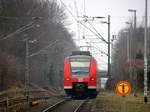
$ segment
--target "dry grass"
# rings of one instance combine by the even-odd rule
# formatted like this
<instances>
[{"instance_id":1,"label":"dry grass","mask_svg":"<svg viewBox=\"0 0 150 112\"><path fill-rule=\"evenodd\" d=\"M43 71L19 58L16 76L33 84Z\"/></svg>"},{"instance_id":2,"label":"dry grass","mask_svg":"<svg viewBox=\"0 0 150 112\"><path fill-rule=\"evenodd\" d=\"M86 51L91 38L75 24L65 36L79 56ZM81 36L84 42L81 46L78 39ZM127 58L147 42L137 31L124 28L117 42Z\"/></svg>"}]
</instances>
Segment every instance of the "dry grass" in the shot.
<instances>
[{"instance_id":1,"label":"dry grass","mask_svg":"<svg viewBox=\"0 0 150 112\"><path fill-rule=\"evenodd\" d=\"M15 85L14 85L6 90L2 91L0 91L0 102L3 101L7 100L6 99L6 97L9 97L9 100L12 99L27 98L24 95L24 85L22 84L17 84ZM52 87L47 88L50 90L46 90L39 86L34 84L31 84L30 87L30 98L36 98L40 97L58 95L55 90L54 91ZM25 109L28 107L26 102L17 103L15 104L11 104L9 101L8 112L22 112L18 110L21 110ZM46 100L41 100L43 99L39 100L38 101L40 105L43 105L41 104L46 105L50 99ZM0 112L5 112L5 107L3 106L0 107ZM55 98L51 98L54 100L55 102ZM33 108L35 107L31 108L31 109L35 109ZM21 85L23 86L20 86Z\"/></svg>"},{"instance_id":2,"label":"dry grass","mask_svg":"<svg viewBox=\"0 0 150 112\"><path fill-rule=\"evenodd\" d=\"M122 110L121 111L122 105L122 97L115 92L104 92L102 93L97 96L97 100L93 103L92 112L121 112ZM143 96L142 94L138 94L137 97L134 97L133 94L130 94L125 97L126 105L126 112L150 112L150 101L148 104L144 104L143 101ZM149 98L150 100L150 95Z\"/></svg>"}]
</instances>

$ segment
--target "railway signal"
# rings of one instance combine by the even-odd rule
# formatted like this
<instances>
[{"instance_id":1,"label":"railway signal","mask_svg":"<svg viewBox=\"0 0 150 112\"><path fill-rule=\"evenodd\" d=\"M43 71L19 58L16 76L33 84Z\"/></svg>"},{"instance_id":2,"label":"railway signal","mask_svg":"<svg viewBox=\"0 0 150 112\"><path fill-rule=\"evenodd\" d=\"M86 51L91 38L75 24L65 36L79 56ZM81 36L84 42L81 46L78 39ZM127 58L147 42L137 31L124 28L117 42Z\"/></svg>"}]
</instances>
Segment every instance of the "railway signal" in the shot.
<instances>
[{"instance_id":1,"label":"railway signal","mask_svg":"<svg viewBox=\"0 0 150 112\"><path fill-rule=\"evenodd\" d=\"M126 96L129 92L130 94L131 88L131 87L129 83L125 81L122 81L118 82L116 86L116 90L118 93L119 94L122 96Z\"/></svg>"},{"instance_id":2,"label":"railway signal","mask_svg":"<svg viewBox=\"0 0 150 112\"><path fill-rule=\"evenodd\" d=\"M121 101L121 110L122 112L126 112L126 103L125 96L130 93L131 89L131 87L129 83L125 81L122 81L118 82L116 86L116 90L118 93L119 94L122 96Z\"/></svg>"}]
</instances>

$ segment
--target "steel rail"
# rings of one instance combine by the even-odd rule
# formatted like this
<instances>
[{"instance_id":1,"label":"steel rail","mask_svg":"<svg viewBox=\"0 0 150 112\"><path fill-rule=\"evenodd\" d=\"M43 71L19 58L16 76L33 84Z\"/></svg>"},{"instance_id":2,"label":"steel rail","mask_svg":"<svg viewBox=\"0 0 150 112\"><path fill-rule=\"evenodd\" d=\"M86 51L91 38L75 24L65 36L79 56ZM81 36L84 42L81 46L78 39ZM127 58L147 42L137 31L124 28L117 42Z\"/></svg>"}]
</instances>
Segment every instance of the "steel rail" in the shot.
<instances>
[{"instance_id":1,"label":"steel rail","mask_svg":"<svg viewBox=\"0 0 150 112\"><path fill-rule=\"evenodd\" d=\"M43 112L47 112L55 110L57 107L61 105L65 102L69 100L70 99L64 99L60 101L49 107L42 111Z\"/></svg>"},{"instance_id":2,"label":"steel rail","mask_svg":"<svg viewBox=\"0 0 150 112\"><path fill-rule=\"evenodd\" d=\"M87 98L86 100L85 100L82 102L80 104L74 111L75 112L80 112L83 106L88 100Z\"/></svg>"},{"instance_id":3,"label":"steel rail","mask_svg":"<svg viewBox=\"0 0 150 112\"><path fill-rule=\"evenodd\" d=\"M72 98L67 98L69 99L65 99L60 101L49 107L42 111L43 112L51 112L56 110L54 109L56 109L61 106L63 106L64 102L69 101L71 100L72 102L73 100L70 99ZM89 99L86 99L84 100L77 106L73 112L80 112L83 106L88 100Z\"/></svg>"}]
</instances>

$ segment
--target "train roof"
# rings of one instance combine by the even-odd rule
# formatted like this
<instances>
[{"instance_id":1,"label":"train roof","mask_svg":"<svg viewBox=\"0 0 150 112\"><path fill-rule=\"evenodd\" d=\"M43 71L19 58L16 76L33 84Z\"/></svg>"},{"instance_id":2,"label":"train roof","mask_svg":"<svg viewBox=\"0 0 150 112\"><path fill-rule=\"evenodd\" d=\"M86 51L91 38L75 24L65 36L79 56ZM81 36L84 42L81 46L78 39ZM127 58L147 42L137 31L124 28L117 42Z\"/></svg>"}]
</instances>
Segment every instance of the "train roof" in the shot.
<instances>
[{"instance_id":1,"label":"train roof","mask_svg":"<svg viewBox=\"0 0 150 112\"><path fill-rule=\"evenodd\" d=\"M71 56L78 55L82 55L91 56L90 52L88 51L72 51L72 52Z\"/></svg>"}]
</instances>

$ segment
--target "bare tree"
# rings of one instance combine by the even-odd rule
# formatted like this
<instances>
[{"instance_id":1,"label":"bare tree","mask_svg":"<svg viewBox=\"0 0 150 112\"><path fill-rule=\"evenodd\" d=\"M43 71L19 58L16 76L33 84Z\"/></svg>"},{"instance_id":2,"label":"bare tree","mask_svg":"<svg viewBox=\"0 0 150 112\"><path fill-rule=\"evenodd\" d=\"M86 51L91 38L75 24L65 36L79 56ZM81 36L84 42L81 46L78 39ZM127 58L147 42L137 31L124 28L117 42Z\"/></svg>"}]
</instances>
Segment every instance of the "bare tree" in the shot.
<instances>
[{"instance_id":1,"label":"bare tree","mask_svg":"<svg viewBox=\"0 0 150 112\"><path fill-rule=\"evenodd\" d=\"M63 61L66 56L70 54L71 51L76 49L76 46L72 39L72 35L68 31L64 24L67 17L63 7L57 4L55 0L10 0L0 0L1 6L2 6L2 10L0 13L0 51L7 56L0 59L7 60L4 66L2 63L1 71L1 75L0 79L2 84L4 79L11 80L20 80L24 81L25 75L25 57L26 49L25 42L21 41L27 38L30 40L37 40L37 42L33 44L29 44L29 54L33 54L39 51L55 41L58 40L58 42L36 55L29 58L29 65L30 83L35 83L41 85L47 86L52 85L60 86L63 78ZM10 56L12 57L12 64L6 57ZM16 34L7 38L6 37L10 35L14 33ZM8 72L9 68L13 68L10 73ZM8 78L4 77L6 71ZM14 75L10 76L13 71ZM4 83L3 86L7 86Z\"/></svg>"}]
</instances>

